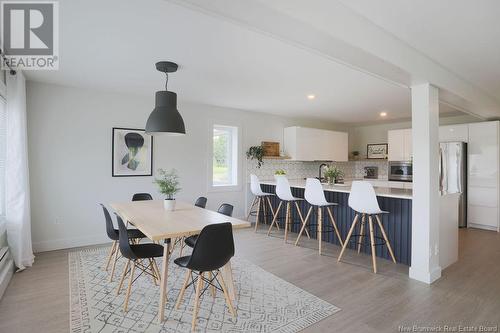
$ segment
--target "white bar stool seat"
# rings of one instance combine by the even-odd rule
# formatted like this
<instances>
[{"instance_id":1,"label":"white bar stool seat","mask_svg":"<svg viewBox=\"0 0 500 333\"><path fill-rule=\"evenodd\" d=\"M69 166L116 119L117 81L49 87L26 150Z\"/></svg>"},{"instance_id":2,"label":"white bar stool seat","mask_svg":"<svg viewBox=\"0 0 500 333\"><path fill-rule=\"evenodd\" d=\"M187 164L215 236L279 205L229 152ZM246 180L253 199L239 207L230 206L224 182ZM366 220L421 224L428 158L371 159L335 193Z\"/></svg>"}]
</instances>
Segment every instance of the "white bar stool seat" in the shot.
<instances>
[{"instance_id":1,"label":"white bar stool seat","mask_svg":"<svg viewBox=\"0 0 500 333\"><path fill-rule=\"evenodd\" d=\"M297 245L304 230L306 230L306 226L314 206L317 208L317 218L318 216L317 229L318 249L320 256L322 251L322 243L323 223L323 210L325 207L330 217L330 221L342 247L343 243L335 220L330 207L337 205L336 203L328 202L325 197L324 190L319 180L315 178L307 178L304 196L306 201L311 205L306 216L302 227L296 240L295 245Z\"/></svg>"},{"instance_id":2,"label":"white bar stool seat","mask_svg":"<svg viewBox=\"0 0 500 333\"><path fill-rule=\"evenodd\" d=\"M373 186L368 181L353 181L348 201L348 205L356 212L356 214L337 261L340 261L351 237L360 237L360 240L357 244L359 254L364 236L365 222L366 215L368 217L369 223L370 241L373 267L374 273L377 273L377 269L375 247L377 245L387 245L391 258L395 264L396 260L391 245L379 216L381 214L388 214L389 212L380 209ZM378 225L382 234L383 238L375 237L372 216L375 216ZM362 214L362 219L360 227L360 232L357 236L352 234L359 219L359 214ZM375 238L381 239L384 242L380 244L375 244Z\"/></svg>"},{"instance_id":3,"label":"white bar stool seat","mask_svg":"<svg viewBox=\"0 0 500 333\"><path fill-rule=\"evenodd\" d=\"M251 173L250 178L250 187L251 191L254 196L254 199L250 207L247 219L248 221L251 215L256 215L255 229L253 230L257 231L258 223L259 223L261 210L263 211L264 223L268 224L267 223L266 202L271 212L271 216L275 217L274 216L274 211L269 197L275 195L272 193L264 192L261 187L261 184L257 176ZM256 204L257 206L256 211L251 211ZM277 227L279 231L279 226L277 226Z\"/></svg>"},{"instance_id":4,"label":"white bar stool seat","mask_svg":"<svg viewBox=\"0 0 500 333\"><path fill-rule=\"evenodd\" d=\"M284 201L286 204L286 211L285 224L284 228L285 234L284 239L286 244L288 237L288 232L291 227L292 223L291 204L293 203L297 211L303 227L305 222L301 211L298 202L304 200L304 199L293 196L289 182L285 175L275 175L276 183L276 195L281 200L275 212L271 225L268 231L268 236L271 231L274 224L278 226L277 222L277 218L281 207ZM308 231L306 230L307 237L310 237Z\"/></svg>"}]
</instances>

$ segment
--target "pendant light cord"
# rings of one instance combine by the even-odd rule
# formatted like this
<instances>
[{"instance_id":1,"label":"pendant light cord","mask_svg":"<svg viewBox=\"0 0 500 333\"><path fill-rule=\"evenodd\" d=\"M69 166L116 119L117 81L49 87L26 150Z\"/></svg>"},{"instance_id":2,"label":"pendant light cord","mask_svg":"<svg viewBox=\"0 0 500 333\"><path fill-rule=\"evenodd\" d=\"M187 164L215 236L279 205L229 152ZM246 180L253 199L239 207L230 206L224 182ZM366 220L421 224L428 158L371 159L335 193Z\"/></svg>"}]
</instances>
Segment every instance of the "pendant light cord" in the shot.
<instances>
[{"instance_id":1,"label":"pendant light cord","mask_svg":"<svg viewBox=\"0 0 500 333\"><path fill-rule=\"evenodd\" d=\"M168 79L169 79L168 73L166 73L166 77L165 90L168 91L167 87L168 83Z\"/></svg>"}]
</instances>

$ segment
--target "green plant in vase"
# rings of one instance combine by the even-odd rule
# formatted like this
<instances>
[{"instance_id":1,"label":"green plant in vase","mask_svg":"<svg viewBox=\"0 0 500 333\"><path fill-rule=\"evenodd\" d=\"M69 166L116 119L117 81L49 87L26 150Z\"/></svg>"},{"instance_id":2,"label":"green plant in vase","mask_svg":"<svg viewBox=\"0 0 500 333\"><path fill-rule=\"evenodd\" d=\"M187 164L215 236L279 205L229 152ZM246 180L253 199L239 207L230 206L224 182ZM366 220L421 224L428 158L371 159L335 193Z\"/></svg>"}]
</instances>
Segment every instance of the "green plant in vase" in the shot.
<instances>
[{"instance_id":1,"label":"green plant in vase","mask_svg":"<svg viewBox=\"0 0 500 333\"><path fill-rule=\"evenodd\" d=\"M175 194L181 190L180 185L179 177L175 169L168 171L162 169L158 169L158 178L155 178L154 183L158 185L160 193L166 196L164 203L164 209L171 211L175 210Z\"/></svg>"},{"instance_id":2,"label":"green plant in vase","mask_svg":"<svg viewBox=\"0 0 500 333\"><path fill-rule=\"evenodd\" d=\"M264 150L262 146L251 146L246 153L247 159L253 160L256 159L257 161L257 167L259 168L262 166L263 162Z\"/></svg>"},{"instance_id":3,"label":"green plant in vase","mask_svg":"<svg viewBox=\"0 0 500 333\"><path fill-rule=\"evenodd\" d=\"M328 182L330 185L337 182L340 177L341 179L344 175L344 172L339 168L336 166L328 166L325 170L324 175L328 180Z\"/></svg>"}]
</instances>

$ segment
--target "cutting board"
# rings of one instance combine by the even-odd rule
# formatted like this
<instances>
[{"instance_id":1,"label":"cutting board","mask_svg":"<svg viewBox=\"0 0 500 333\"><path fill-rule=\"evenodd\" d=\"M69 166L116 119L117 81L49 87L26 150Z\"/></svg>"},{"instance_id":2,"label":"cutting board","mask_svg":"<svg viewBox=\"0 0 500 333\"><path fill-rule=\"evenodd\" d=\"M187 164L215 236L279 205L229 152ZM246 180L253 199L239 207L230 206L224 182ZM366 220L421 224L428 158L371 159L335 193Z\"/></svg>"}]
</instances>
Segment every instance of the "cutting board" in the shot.
<instances>
[{"instance_id":1,"label":"cutting board","mask_svg":"<svg viewBox=\"0 0 500 333\"><path fill-rule=\"evenodd\" d=\"M262 142L261 145L263 147L264 151L264 156L271 156L276 157L280 156L280 153L279 142Z\"/></svg>"}]
</instances>

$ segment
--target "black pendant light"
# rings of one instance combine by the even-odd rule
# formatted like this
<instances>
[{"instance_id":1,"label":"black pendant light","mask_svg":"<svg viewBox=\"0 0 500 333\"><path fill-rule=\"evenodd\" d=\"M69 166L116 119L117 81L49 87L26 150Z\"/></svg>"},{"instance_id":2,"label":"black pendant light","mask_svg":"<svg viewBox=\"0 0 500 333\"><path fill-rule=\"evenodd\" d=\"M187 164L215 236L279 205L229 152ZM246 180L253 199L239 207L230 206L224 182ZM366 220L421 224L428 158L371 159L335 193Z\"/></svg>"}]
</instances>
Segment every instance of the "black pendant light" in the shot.
<instances>
[{"instance_id":1,"label":"black pendant light","mask_svg":"<svg viewBox=\"0 0 500 333\"><path fill-rule=\"evenodd\" d=\"M166 80L165 91L157 91L155 95L155 107L149 117L146 124L145 130L148 134L163 133L167 133L173 135L181 135L186 134L184 122L182 117L177 109L177 94L167 90L168 78L168 73L172 73L177 71L178 67L177 63L162 61L155 64L158 71L166 73Z\"/></svg>"}]
</instances>

